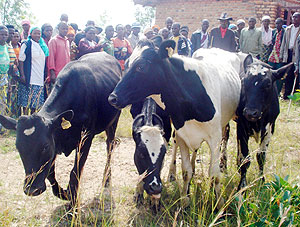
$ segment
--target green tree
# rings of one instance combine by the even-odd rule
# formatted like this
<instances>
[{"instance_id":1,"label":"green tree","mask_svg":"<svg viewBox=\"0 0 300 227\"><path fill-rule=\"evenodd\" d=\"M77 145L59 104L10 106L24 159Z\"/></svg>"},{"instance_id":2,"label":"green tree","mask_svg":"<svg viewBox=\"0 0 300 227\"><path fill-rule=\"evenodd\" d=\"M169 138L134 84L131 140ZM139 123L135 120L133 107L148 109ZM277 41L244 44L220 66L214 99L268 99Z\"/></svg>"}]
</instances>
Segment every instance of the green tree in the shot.
<instances>
[{"instance_id":1,"label":"green tree","mask_svg":"<svg viewBox=\"0 0 300 227\"><path fill-rule=\"evenodd\" d=\"M21 27L20 23L22 19L28 18L32 20L34 18L30 11L30 5L24 0L0 0L0 9L1 21L3 25L10 24L15 25L15 26L20 28Z\"/></svg>"},{"instance_id":2,"label":"green tree","mask_svg":"<svg viewBox=\"0 0 300 227\"><path fill-rule=\"evenodd\" d=\"M155 14L156 10L154 7L148 7L136 6L135 17L136 21L140 23L142 27L143 28L147 27L151 27L153 22L155 18Z\"/></svg>"},{"instance_id":3,"label":"green tree","mask_svg":"<svg viewBox=\"0 0 300 227\"><path fill-rule=\"evenodd\" d=\"M105 27L105 26L109 25L111 22L112 18L110 14L109 14L107 10L103 10L100 15L98 19L96 20L96 24L101 27L102 27L104 31Z\"/></svg>"}]
</instances>

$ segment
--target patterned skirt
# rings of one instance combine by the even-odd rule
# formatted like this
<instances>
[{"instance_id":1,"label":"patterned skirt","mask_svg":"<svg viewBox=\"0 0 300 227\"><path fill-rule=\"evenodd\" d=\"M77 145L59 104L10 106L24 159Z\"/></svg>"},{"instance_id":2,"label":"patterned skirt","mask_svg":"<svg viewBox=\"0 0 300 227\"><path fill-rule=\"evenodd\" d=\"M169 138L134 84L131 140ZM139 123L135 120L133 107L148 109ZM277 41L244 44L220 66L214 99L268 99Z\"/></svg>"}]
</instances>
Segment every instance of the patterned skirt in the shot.
<instances>
[{"instance_id":1,"label":"patterned skirt","mask_svg":"<svg viewBox=\"0 0 300 227\"><path fill-rule=\"evenodd\" d=\"M22 107L33 108L37 109L39 108L43 105L44 101L44 87L42 86L34 85L30 85L28 88L26 85L19 83L18 94L18 105Z\"/></svg>"},{"instance_id":2,"label":"patterned skirt","mask_svg":"<svg viewBox=\"0 0 300 227\"><path fill-rule=\"evenodd\" d=\"M266 46L268 45L263 45L263 49L262 47L263 50L261 55L261 59L260 60L266 63L268 63L268 60L273 48L272 49L272 45Z\"/></svg>"},{"instance_id":3,"label":"patterned skirt","mask_svg":"<svg viewBox=\"0 0 300 227\"><path fill-rule=\"evenodd\" d=\"M7 92L8 86L6 85L2 85L4 86L0 86L0 114L3 115L7 115L9 113L9 109L7 103Z\"/></svg>"}]
</instances>

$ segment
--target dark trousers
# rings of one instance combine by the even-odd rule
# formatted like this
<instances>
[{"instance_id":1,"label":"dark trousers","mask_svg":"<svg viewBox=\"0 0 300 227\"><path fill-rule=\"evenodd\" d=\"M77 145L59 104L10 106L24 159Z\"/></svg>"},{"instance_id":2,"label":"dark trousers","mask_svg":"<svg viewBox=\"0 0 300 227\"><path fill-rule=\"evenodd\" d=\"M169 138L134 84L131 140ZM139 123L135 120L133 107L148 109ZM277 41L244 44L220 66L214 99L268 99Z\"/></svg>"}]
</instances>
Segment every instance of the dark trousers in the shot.
<instances>
[{"instance_id":1,"label":"dark trousers","mask_svg":"<svg viewBox=\"0 0 300 227\"><path fill-rule=\"evenodd\" d=\"M295 69L294 64L293 64L289 71L285 80L285 84L284 99L287 99L287 96L291 94L292 91L295 78L295 74L294 73ZM291 50L289 50L288 53L288 58L287 63L293 62L292 61L293 51ZM296 82L295 89L299 89L299 75L296 80Z\"/></svg>"}]
</instances>

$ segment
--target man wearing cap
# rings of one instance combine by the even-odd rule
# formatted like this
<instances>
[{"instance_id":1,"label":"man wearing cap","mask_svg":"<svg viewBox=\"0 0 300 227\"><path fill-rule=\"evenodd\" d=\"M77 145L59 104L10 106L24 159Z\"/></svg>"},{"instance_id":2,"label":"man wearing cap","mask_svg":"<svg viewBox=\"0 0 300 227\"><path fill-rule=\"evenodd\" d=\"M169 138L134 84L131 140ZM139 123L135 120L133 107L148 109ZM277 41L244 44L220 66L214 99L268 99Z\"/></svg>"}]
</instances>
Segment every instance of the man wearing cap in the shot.
<instances>
[{"instance_id":1,"label":"man wearing cap","mask_svg":"<svg viewBox=\"0 0 300 227\"><path fill-rule=\"evenodd\" d=\"M234 52L236 51L236 47L235 36L234 32L230 29L228 28L229 24L229 21L233 19L226 14L228 13L222 13L221 17L218 19L220 22L220 26L212 29L210 35L210 46L212 47L216 47L227 51Z\"/></svg>"},{"instance_id":2,"label":"man wearing cap","mask_svg":"<svg viewBox=\"0 0 300 227\"><path fill-rule=\"evenodd\" d=\"M244 29L245 25L245 21L243 19L239 19L238 21L237 19L237 30L233 32L235 32L235 37L238 48L237 46L237 49L239 52L240 48L239 42L240 36L242 29Z\"/></svg>"},{"instance_id":3,"label":"man wearing cap","mask_svg":"<svg viewBox=\"0 0 300 227\"><path fill-rule=\"evenodd\" d=\"M188 56L191 56L192 55L191 51L192 45L191 41L188 36L189 30L188 26L182 26L180 30L180 34L186 38L188 45L189 52Z\"/></svg>"},{"instance_id":4,"label":"man wearing cap","mask_svg":"<svg viewBox=\"0 0 300 227\"><path fill-rule=\"evenodd\" d=\"M208 48L209 46L209 35L207 31L209 26L209 22L207 19L203 19L202 21L202 25L201 29L196 30L192 35L191 37L192 49L192 53L194 53L197 49L202 48Z\"/></svg>"},{"instance_id":5,"label":"man wearing cap","mask_svg":"<svg viewBox=\"0 0 300 227\"><path fill-rule=\"evenodd\" d=\"M129 41L132 48L133 49L135 48L140 38L139 39L139 35L141 27L139 22L134 22L132 25L131 29L132 31L128 38L128 42Z\"/></svg>"},{"instance_id":6,"label":"man wearing cap","mask_svg":"<svg viewBox=\"0 0 300 227\"><path fill-rule=\"evenodd\" d=\"M248 27L243 29L240 36L239 43L241 52L248 54L252 54L255 57L259 59L260 59L260 55L262 54L262 34L261 30L260 30L255 27L256 21L256 19L252 17L250 17L248 22L249 26Z\"/></svg>"},{"instance_id":7,"label":"man wearing cap","mask_svg":"<svg viewBox=\"0 0 300 227\"><path fill-rule=\"evenodd\" d=\"M262 51L261 60L262 61L266 63L268 62L268 59L270 54L272 50L272 30L269 25L271 20L272 19L268 16L263 16L262 19L262 25L260 29L262 32L262 39L263 47Z\"/></svg>"},{"instance_id":8,"label":"man wearing cap","mask_svg":"<svg viewBox=\"0 0 300 227\"><path fill-rule=\"evenodd\" d=\"M174 22L172 26L172 32L173 36L170 39L174 40L176 43L176 44L175 48L174 53L178 53L178 55L183 55L188 56L189 52L188 44L186 38L180 34L180 24L178 22Z\"/></svg>"},{"instance_id":9,"label":"man wearing cap","mask_svg":"<svg viewBox=\"0 0 300 227\"><path fill-rule=\"evenodd\" d=\"M144 29L144 34L147 39L152 39L150 38L154 37L154 33L152 29L152 28L149 27Z\"/></svg>"},{"instance_id":10,"label":"man wearing cap","mask_svg":"<svg viewBox=\"0 0 300 227\"><path fill-rule=\"evenodd\" d=\"M23 20L21 23L23 30L23 32L21 34L21 39L23 40L27 40L27 39L29 35L30 25L30 21L28 20Z\"/></svg>"},{"instance_id":11,"label":"man wearing cap","mask_svg":"<svg viewBox=\"0 0 300 227\"><path fill-rule=\"evenodd\" d=\"M291 25L286 28L286 32L284 34L280 50L280 60L284 63L297 62L295 56L297 45L297 37L299 36L300 32L300 13L298 12L297 12L293 14L292 21L292 25ZM294 79L295 81L295 76L297 76L296 80L295 89L299 88L299 78L298 74L299 70L298 67L294 68L294 66L292 66L292 67L288 73L285 82L285 89L283 99L288 99L287 95L290 95L293 89ZM294 75L294 70L296 71Z\"/></svg>"}]
</instances>

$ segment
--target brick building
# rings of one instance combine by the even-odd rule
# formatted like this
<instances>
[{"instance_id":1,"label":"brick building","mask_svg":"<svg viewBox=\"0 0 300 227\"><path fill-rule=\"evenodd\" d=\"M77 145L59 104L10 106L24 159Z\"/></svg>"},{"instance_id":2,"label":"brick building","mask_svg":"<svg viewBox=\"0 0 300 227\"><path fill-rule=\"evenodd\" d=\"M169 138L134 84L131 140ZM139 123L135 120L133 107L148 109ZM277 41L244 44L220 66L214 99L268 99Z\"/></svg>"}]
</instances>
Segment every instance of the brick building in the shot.
<instances>
[{"instance_id":1,"label":"brick building","mask_svg":"<svg viewBox=\"0 0 300 227\"><path fill-rule=\"evenodd\" d=\"M155 24L157 24L163 28L166 17L171 16L174 20L179 22L183 25L189 26L191 31L195 31L200 25L200 20L207 18L210 22L210 28L219 25L218 19L222 12L227 12L229 16L233 18L233 24L239 19L244 19L247 21L249 17L253 16L257 18L258 26L263 15L269 15L272 19L271 23L274 24L275 19L278 17L284 18L286 24L291 24L291 15L296 11L300 11L300 0L133 0L135 4L140 4L144 6L149 6L156 7L156 15Z\"/></svg>"}]
</instances>

